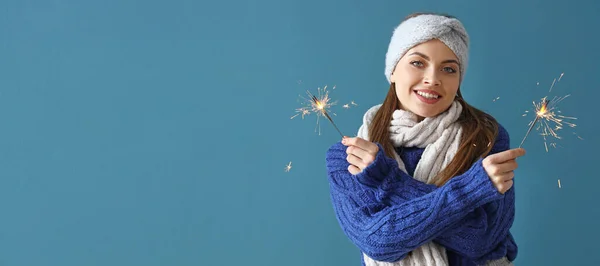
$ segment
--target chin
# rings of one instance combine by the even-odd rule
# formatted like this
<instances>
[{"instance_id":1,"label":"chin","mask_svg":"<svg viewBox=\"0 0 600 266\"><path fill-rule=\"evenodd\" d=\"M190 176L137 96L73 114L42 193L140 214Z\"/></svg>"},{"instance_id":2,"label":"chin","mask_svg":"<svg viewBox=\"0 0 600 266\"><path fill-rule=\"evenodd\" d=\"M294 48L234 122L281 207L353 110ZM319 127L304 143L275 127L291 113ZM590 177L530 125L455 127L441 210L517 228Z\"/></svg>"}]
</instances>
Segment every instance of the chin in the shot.
<instances>
[{"instance_id":1,"label":"chin","mask_svg":"<svg viewBox=\"0 0 600 266\"><path fill-rule=\"evenodd\" d=\"M441 111L433 110L419 110L415 112L412 112L419 116L424 118L433 117L434 117L442 113Z\"/></svg>"},{"instance_id":2,"label":"chin","mask_svg":"<svg viewBox=\"0 0 600 266\"><path fill-rule=\"evenodd\" d=\"M434 117L440 114L441 113L426 113L422 114L416 114L419 116L425 118L429 118Z\"/></svg>"}]
</instances>

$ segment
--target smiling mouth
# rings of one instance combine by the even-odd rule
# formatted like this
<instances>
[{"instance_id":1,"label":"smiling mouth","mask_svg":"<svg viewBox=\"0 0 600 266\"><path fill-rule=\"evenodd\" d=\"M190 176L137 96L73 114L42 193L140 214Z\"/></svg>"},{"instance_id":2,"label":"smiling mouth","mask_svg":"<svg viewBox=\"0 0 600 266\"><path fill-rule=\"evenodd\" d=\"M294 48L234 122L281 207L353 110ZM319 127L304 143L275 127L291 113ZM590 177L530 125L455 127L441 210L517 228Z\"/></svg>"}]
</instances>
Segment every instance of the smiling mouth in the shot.
<instances>
[{"instance_id":1,"label":"smiling mouth","mask_svg":"<svg viewBox=\"0 0 600 266\"><path fill-rule=\"evenodd\" d=\"M420 91L415 91L417 94L427 99L438 99L442 97L440 95L435 93L431 93Z\"/></svg>"}]
</instances>

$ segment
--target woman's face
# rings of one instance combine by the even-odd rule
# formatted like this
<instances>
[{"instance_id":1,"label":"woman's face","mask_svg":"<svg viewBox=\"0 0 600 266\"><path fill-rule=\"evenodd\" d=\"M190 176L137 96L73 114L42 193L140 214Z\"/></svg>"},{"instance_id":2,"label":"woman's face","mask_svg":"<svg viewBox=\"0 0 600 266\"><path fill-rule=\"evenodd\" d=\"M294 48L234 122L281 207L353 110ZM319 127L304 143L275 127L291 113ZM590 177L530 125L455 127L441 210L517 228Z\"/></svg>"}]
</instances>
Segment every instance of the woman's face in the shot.
<instances>
[{"instance_id":1,"label":"woman's face","mask_svg":"<svg viewBox=\"0 0 600 266\"><path fill-rule=\"evenodd\" d=\"M435 39L420 44L407 51L407 52L398 62L390 78L391 82L395 83L396 93L402 109L409 111L419 116L419 121L427 117L433 117L447 110L451 105L455 98L459 87L461 74L458 60L455 54L441 41Z\"/></svg>"}]
</instances>

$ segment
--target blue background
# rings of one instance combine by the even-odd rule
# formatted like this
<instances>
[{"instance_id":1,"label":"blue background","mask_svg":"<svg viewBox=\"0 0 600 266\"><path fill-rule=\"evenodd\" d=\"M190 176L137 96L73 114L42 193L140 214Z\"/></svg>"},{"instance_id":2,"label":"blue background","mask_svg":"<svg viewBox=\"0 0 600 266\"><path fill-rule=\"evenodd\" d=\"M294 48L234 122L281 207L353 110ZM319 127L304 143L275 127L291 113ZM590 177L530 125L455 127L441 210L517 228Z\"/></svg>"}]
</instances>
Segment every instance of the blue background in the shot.
<instances>
[{"instance_id":1,"label":"blue background","mask_svg":"<svg viewBox=\"0 0 600 266\"><path fill-rule=\"evenodd\" d=\"M596 248L600 210L597 206L597 160L593 158L599 146L597 110L598 86L600 3L593 1L347 1L321 0L203 1L179 0L163 1L2 1L0 7L0 265L360 265L360 253L346 238L337 224L330 202L324 162L325 150L341 137L327 121L323 121L321 135L315 134L315 116L291 119L301 94L328 85L338 105L332 107L335 122L346 136L355 134L365 110L382 101L389 87L383 74L385 53L392 30L407 14L418 11L444 12L460 17L471 35L471 60L462 89L467 101L495 116L511 134L513 147L518 146L532 117L521 115L546 94L554 78L565 75L552 91L558 95L573 94L560 105L565 114L578 117L576 129L564 128L558 148L546 152L540 135L531 134L525 143L528 154L521 159L516 178L517 217L512 231L520 247L517 265L591 265L600 263ZM346 110L340 106L353 100L359 105ZM291 160L291 172L283 171Z\"/></svg>"}]
</instances>

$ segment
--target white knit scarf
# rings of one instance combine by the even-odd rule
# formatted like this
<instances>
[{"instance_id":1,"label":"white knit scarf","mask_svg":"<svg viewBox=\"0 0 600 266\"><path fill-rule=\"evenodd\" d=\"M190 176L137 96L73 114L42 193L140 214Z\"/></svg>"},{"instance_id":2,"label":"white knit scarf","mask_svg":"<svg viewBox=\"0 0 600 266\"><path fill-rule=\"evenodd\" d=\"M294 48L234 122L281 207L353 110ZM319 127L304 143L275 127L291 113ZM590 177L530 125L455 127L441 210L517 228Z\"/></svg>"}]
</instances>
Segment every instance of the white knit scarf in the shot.
<instances>
[{"instance_id":1,"label":"white knit scarf","mask_svg":"<svg viewBox=\"0 0 600 266\"><path fill-rule=\"evenodd\" d=\"M458 149L463 128L456 122L462 111L462 105L455 100L448 110L434 117L424 118L421 122L417 122L417 117L414 113L403 110L395 110L390 126L390 139L395 147L412 147L425 148L421 158L416 167L413 178L425 183L432 184L436 175L445 168L455 155ZM415 249L401 260L394 263L377 261L363 254L364 260L367 266L448 266L448 260L445 248L433 242L429 242ZM364 116L363 123L358 132L358 137L368 140L368 129L371 122L381 104L369 108ZM395 158L401 171L407 172L405 165L399 155L395 152ZM507 258L496 261L487 263L487 265L511 265Z\"/></svg>"}]
</instances>

